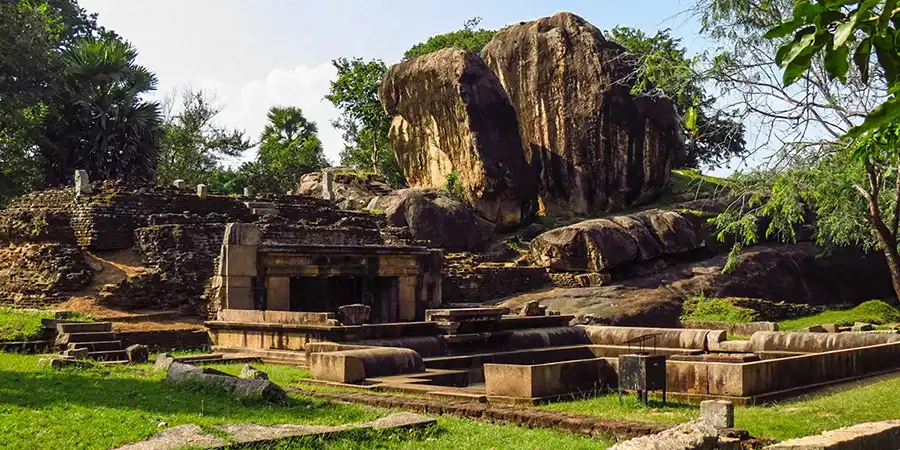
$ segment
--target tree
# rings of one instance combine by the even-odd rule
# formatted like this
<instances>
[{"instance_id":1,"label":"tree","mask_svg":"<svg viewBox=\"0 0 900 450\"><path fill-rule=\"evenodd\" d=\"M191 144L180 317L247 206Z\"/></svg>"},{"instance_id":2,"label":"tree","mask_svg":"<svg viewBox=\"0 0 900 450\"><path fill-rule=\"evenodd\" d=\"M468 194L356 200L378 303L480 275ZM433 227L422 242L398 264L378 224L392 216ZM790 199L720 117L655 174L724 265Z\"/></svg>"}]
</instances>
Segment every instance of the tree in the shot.
<instances>
[{"instance_id":1,"label":"tree","mask_svg":"<svg viewBox=\"0 0 900 450\"><path fill-rule=\"evenodd\" d=\"M658 96L672 99L679 115L685 118L685 137L688 147L684 166L694 168L705 167L720 167L734 158L745 155L744 126L728 113L715 107L716 98L706 93L704 85L708 80L708 75L703 67L700 57L688 58L686 49L681 45L681 40L673 37L668 29L659 31L652 37L640 30L627 27L617 27L606 33L609 39L625 47L637 57L636 71L628 76L628 81L634 84L633 93L637 95Z\"/></svg>"},{"instance_id":2,"label":"tree","mask_svg":"<svg viewBox=\"0 0 900 450\"><path fill-rule=\"evenodd\" d=\"M220 165L223 158L228 157L235 158L254 145L245 136L243 131L216 126L214 122L221 109L209 95L201 91L186 89L181 92L181 101L178 114L168 114L163 123L157 170L157 182L164 185L172 183L175 179L182 179L191 184L209 184L209 177ZM170 100L168 109L173 109Z\"/></svg>"},{"instance_id":3,"label":"tree","mask_svg":"<svg viewBox=\"0 0 900 450\"><path fill-rule=\"evenodd\" d=\"M423 42L415 45L405 52L403 59L407 60L446 48L457 48L472 52L479 53L483 48L493 37L496 32L495 30L486 30L482 28L475 29L480 25L482 19L478 16L465 22L461 30L434 36Z\"/></svg>"},{"instance_id":4,"label":"tree","mask_svg":"<svg viewBox=\"0 0 900 450\"><path fill-rule=\"evenodd\" d=\"M329 165L324 155L321 142L317 136L318 130L315 123L307 120L303 115L300 108L275 106L268 111L268 123L261 134L257 163L261 167L248 166L241 170L252 174L262 170L268 175L267 189L273 192L283 193L288 190L295 190L302 174L318 171Z\"/></svg>"},{"instance_id":5,"label":"tree","mask_svg":"<svg viewBox=\"0 0 900 450\"><path fill-rule=\"evenodd\" d=\"M155 175L158 154L157 143L161 133L158 103L143 100L142 95L156 89L156 78L154 74L136 63L137 51L130 45L118 39L100 39L86 38L75 42L72 47L61 50L65 66L66 88L58 93L49 107L44 121L46 130L39 146L46 165L46 183L50 185L68 184L75 169L86 169L93 179L114 179L139 182L152 181Z\"/></svg>"},{"instance_id":6,"label":"tree","mask_svg":"<svg viewBox=\"0 0 900 450\"><path fill-rule=\"evenodd\" d=\"M773 58L783 68L781 86L785 90L793 86L825 81L848 86L848 92L887 92L877 107L856 112L846 124L846 130L818 152L795 152L791 154L787 168L756 176L754 182L744 184L755 193L746 201L740 201L716 219L722 237L735 236L739 245L753 244L758 238L759 216L771 219L764 235L787 240L796 240L795 229L805 221L804 209L808 204L816 213L816 238L819 243L830 245L858 244L883 251L892 277L895 293L900 297L900 250L898 246L898 229L900 221L900 124L893 123L900 60L894 40L897 10L897 0L829 1L814 3L801 0L783 21L772 24L763 37L779 42ZM877 97L870 97L867 102L877 101Z\"/></svg>"},{"instance_id":7,"label":"tree","mask_svg":"<svg viewBox=\"0 0 900 450\"><path fill-rule=\"evenodd\" d=\"M340 58L332 62L337 70L338 78L331 83L329 93L325 98L333 103L341 112L341 117L333 122L334 126L343 131L345 146L341 153L341 163L359 169L368 169L385 176L392 185L397 186L405 184L402 172L391 148L388 137L390 118L385 112L379 98L379 90L382 78L388 69L381 60L365 61L359 58L350 59Z\"/></svg>"}]
</instances>

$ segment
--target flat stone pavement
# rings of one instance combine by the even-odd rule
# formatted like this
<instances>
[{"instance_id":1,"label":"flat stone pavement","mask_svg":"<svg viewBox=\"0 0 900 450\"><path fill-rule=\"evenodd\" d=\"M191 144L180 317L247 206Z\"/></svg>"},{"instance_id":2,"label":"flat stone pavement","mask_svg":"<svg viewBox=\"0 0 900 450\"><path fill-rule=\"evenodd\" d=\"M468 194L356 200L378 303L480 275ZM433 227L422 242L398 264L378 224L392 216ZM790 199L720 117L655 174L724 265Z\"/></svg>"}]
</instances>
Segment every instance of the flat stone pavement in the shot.
<instances>
[{"instance_id":1,"label":"flat stone pavement","mask_svg":"<svg viewBox=\"0 0 900 450\"><path fill-rule=\"evenodd\" d=\"M252 446L273 443L280 440L293 438L331 435L350 430L362 429L391 430L422 428L436 423L435 419L406 411L368 422L362 422L339 426L326 426L283 424L266 426L251 423L222 425L215 427L228 436L227 440L218 436L204 433L200 426L189 424L176 426L160 432L146 440L120 447L117 450L174 450L186 447L212 449L216 448L240 446Z\"/></svg>"},{"instance_id":2,"label":"flat stone pavement","mask_svg":"<svg viewBox=\"0 0 900 450\"><path fill-rule=\"evenodd\" d=\"M298 395L326 399L338 402L358 404L374 407L392 409L402 409L436 415L449 414L469 419L517 425L533 428L547 428L570 433L607 439L624 440L639 436L655 434L676 426L652 422L620 421L604 420L591 416L552 411L546 411L523 407L492 405L482 403L393 396L346 392L320 392L288 388L288 392Z\"/></svg>"}]
</instances>

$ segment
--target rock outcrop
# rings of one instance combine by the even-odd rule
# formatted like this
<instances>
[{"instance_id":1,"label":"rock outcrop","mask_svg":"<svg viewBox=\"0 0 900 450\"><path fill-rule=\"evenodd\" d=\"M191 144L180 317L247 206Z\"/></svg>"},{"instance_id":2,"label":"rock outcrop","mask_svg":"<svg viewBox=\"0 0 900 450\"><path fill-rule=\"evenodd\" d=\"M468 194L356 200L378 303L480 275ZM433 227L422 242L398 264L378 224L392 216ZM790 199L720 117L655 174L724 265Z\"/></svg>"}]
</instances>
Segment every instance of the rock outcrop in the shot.
<instances>
[{"instance_id":1,"label":"rock outcrop","mask_svg":"<svg viewBox=\"0 0 900 450\"><path fill-rule=\"evenodd\" d=\"M346 210L362 210L369 204L374 197L390 193L392 189L380 176L369 173L361 173L353 170L334 168L323 171L309 173L302 176L298 185L296 194L323 199L332 200L338 208ZM329 191L326 176L331 176L331 185Z\"/></svg>"},{"instance_id":2,"label":"rock outcrop","mask_svg":"<svg viewBox=\"0 0 900 450\"><path fill-rule=\"evenodd\" d=\"M537 236L531 243L532 258L538 265L564 271L599 272L637 262L649 261L660 256L682 253L700 248L705 244L697 233L692 222L679 213L668 211L648 211L631 216L619 216L608 219L589 220L549 231Z\"/></svg>"},{"instance_id":3,"label":"rock outcrop","mask_svg":"<svg viewBox=\"0 0 900 450\"><path fill-rule=\"evenodd\" d=\"M392 118L390 137L397 158L411 187L446 188L448 176L455 173L469 203L487 219L501 227L515 226L536 211L536 178L520 150L522 146L516 114L499 80L477 54L456 49L445 49L393 66L385 76L380 92L382 104Z\"/></svg>"},{"instance_id":4,"label":"rock outcrop","mask_svg":"<svg viewBox=\"0 0 900 450\"><path fill-rule=\"evenodd\" d=\"M479 217L468 207L448 194L446 191L438 189L420 189L411 188L394 191L391 195L376 197L369 206L370 210L384 213L389 224L396 227L408 227L410 234L414 239L428 241L434 246L449 250L466 251L478 250L491 235L492 225Z\"/></svg>"},{"instance_id":5,"label":"rock outcrop","mask_svg":"<svg viewBox=\"0 0 900 450\"><path fill-rule=\"evenodd\" d=\"M482 51L482 57L499 78L517 112L525 156L539 176L539 195L542 208L551 216L589 215L647 201L658 195L666 184L674 161L685 153L680 130L680 120L669 100L633 96L627 78L634 70L634 62L623 47L606 40L598 29L583 19L570 13L560 13L536 21L510 26L498 32Z\"/></svg>"}]
</instances>

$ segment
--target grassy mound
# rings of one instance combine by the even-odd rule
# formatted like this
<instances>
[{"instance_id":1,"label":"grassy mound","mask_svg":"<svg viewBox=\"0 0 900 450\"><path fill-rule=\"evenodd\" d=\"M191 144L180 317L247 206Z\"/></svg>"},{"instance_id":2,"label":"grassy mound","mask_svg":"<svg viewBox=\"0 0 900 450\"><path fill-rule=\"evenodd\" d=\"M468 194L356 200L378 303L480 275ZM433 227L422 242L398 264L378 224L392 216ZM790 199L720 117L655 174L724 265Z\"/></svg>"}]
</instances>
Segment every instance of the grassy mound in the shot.
<instances>
[{"instance_id":1,"label":"grassy mound","mask_svg":"<svg viewBox=\"0 0 900 450\"><path fill-rule=\"evenodd\" d=\"M688 300L683 306L682 320L722 322L735 323L749 323L755 321L758 317L757 312L752 309L736 306L727 298L712 299L701 296Z\"/></svg>"},{"instance_id":2,"label":"grassy mound","mask_svg":"<svg viewBox=\"0 0 900 450\"><path fill-rule=\"evenodd\" d=\"M878 325L900 322L900 311L884 302L879 300L870 300L848 310L827 311L811 316L779 322L779 326L784 331L793 331L812 326L827 324L852 325L856 322L863 322Z\"/></svg>"}]
</instances>

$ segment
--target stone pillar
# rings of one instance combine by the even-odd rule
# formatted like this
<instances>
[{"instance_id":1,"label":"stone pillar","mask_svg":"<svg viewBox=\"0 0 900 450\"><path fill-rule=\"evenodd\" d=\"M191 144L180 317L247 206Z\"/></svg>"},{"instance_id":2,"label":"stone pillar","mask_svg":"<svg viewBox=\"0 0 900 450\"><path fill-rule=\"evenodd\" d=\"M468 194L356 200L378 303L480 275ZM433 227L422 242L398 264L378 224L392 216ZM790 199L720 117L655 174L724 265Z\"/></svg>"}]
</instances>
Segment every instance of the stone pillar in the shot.
<instances>
[{"instance_id":1,"label":"stone pillar","mask_svg":"<svg viewBox=\"0 0 900 450\"><path fill-rule=\"evenodd\" d=\"M709 400L701 402L700 406L701 420L711 425L717 429L730 428L734 428L734 406L732 402L723 400Z\"/></svg>"},{"instance_id":2,"label":"stone pillar","mask_svg":"<svg viewBox=\"0 0 900 450\"><path fill-rule=\"evenodd\" d=\"M88 174L85 170L76 170L74 179L75 181L75 190L76 196L85 195L91 193L90 183L89 179Z\"/></svg>"},{"instance_id":3,"label":"stone pillar","mask_svg":"<svg viewBox=\"0 0 900 450\"><path fill-rule=\"evenodd\" d=\"M243 190L243 196L246 197L252 197L254 196L254 192L252 187L245 187Z\"/></svg>"},{"instance_id":4,"label":"stone pillar","mask_svg":"<svg viewBox=\"0 0 900 450\"><path fill-rule=\"evenodd\" d=\"M220 255L219 270L220 284L223 290L222 309L254 309L253 294L253 278L258 276L257 259L258 248L261 244L261 233L259 228L256 224L234 223L229 223L226 227L223 243Z\"/></svg>"},{"instance_id":5,"label":"stone pillar","mask_svg":"<svg viewBox=\"0 0 900 450\"><path fill-rule=\"evenodd\" d=\"M398 287L398 317L399 321L416 321L417 288L417 276L404 276L399 278Z\"/></svg>"},{"instance_id":6,"label":"stone pillar","mask_svg":"<svg viewBox=\"0 0 900 450\"><path fill-rule=\"evenodd\" d=\"M173 186L179 189L185 189L186 187L186 183L184 180L180 179L177 179L173 181Z\"/></svg>"},{"instance_id":7,"label":"stone pillar","mask_svg":"<svg viewBox=\"0 0 900 450\"><path fill-rule=\"evenodd\" d=\"M198 184L197 187L197 196L202 199L207 197L208 193L208 187L204 184Z\"/></svg>"},{"instance_id":8,"label":"stone pillar","mask_svg":"<svg viewBox=\"0 0 900 450\"><path fill-rule=\"evenodd\" d=\"M322 198L332 202L335 200L333 189L333 173L329 170L323 171L322 186Z\"/></svg>"},{"instance_id":9,"label":"stone pillar","mask_svg":"<svg viewBox=\"0 0 900 450\"><path fill-rule=\"evenodd\" d=\"M266 310L290 311L290 277L268 277L266 281L267 295L267 302Z\"/></svg>"}]
</instances>

